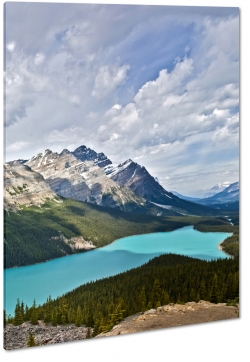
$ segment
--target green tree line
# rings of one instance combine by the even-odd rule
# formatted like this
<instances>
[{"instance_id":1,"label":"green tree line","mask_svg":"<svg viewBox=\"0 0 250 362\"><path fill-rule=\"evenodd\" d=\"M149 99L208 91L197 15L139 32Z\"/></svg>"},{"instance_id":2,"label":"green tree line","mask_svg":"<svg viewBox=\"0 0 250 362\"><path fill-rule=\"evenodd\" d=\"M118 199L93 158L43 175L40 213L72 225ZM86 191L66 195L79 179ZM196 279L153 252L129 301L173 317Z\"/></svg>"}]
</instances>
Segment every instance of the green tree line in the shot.
<instances>
[{"instance_id":1,"label":"green tree line","mask_svg":"<svg viewBox=\"0 0 250 362\"><path fill-rule=\"evenodd\" d=\"M63 202L59 203L55 201L48 201L40 207L23 207L19 212L5 212L4 223L4 268L28 265L42 262L79 251L74 251L61 239L56 240L52 238L63 234L67 239L77 236L83 236L85 240L92 241L95 246L101 247L110 243L117 239L127 236L148 233L170 231L189 225L195 225L196 230L205 231L214 231L235 232L235 228L224 217L212 217L208 218L185 216L178 217L174 216L164 217L158 217L150 215L130 213L110 208L68 199L62 199Z\"/></svg>"},{"instance_id":2,"label":"green tree line","mask_svg":"<svg viewBox=\"0 0 250 362\"><path fill-rule=\"evenodd\" d=\"M18 325L25 321L31 321L34 325L40 319L55 326L59 324L73 323L77 326L84 325L94 329L93 335L109 330L123 318L148 309L171 303L184 303L192 301L206 300L215 303L232 301L239 297L239 259L218 259L210 262L184 256L172 254L166 254L155 258L142 266L120 274L94 282L88 283L54 300L49 297L44 305L36 306L35 300L31 308L24 306L23 302L17 301L14 318L8 317L6 322Z\"/></svg>"}]
</instances>

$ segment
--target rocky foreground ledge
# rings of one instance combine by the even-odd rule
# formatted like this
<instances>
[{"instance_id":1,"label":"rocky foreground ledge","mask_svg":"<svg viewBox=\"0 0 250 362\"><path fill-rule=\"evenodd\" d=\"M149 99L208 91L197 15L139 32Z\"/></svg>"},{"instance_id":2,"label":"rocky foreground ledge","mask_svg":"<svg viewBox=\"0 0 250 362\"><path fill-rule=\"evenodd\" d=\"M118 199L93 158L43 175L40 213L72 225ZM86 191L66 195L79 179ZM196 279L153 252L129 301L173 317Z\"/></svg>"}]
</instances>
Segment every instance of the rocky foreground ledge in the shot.
<instances>
[{"instance_id":1,"label":"rocky foreground ledge","mask_svg":"<svg viewBox=\"0 0 250 362\"><path fill-rule=\"evenodd\" d=\"M239 306L228 306L224 303L215 304L204 301L196 302L189 302L184 305L178 304L169 304L155 309L151 309L143 313L139 313L125 318L122 322L115 326L107 333L98 334L95 338L119 335L157 329L178 326L190 325L200 323L239 318ZM4 329L4 349L9 350L18 349L27 347L27 343L30 332L34 335L36 343L40 346L86 339L88 330L85 326L77 327L73 324L54 327L50 325L46 325L43 321L39 321L39 325L32 325L28 321L19 326L8 324Z\"/></svg>"},{"instance_id":2,"label":"rocky foreground ledge","mask_svg":"<svg viewBox=\"0 0 250 362\"><path fill-rule=\"evenodd\" d=\"M77 327L73 324L56 326L46 325L43 321L39 321L38 325L33 325L28 322L23 323L19 326L15 326L12 324L8 324L4 329L4 349L9 350L18 349L27 347L27 342L29 338L29 334L31 333L35 336L35 341L39 346L43 345L47 345L67 342L69 341L82 340L86 339L87 333L88 328L84 327Z\"/></svg>"},{"instance_id":3,"label":"rocky foreground ledge","mask_svg":"<svg viewBox=\"0 0 250 362\"><path fill-rule=\"evenodd\" d=\"M146 311L146 312L131 316L125 319L118 325L114 326L112 330L106 333L99 334L97 337L104 337L146 331L179 326L190 325L208 322L239 318L239 306L226 306L226 303L221 303L215 304L205 301L200 301L197 303L193 302L189 302L183 305L179 304L170 304Z\"/></svg>"}]
</instances>

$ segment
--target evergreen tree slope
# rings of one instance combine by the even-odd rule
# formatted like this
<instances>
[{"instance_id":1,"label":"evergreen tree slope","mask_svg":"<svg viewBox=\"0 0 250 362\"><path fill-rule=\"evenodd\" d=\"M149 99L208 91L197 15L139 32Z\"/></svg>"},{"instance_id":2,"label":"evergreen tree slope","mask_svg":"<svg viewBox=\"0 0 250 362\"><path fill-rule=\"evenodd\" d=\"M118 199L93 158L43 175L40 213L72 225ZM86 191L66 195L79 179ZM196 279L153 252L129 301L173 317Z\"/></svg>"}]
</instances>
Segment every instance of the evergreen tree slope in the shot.
<instances>
[{"instance_id":1,"label":"evergreen tree slope","mask_svg":"<svg viewBox=\"0 0 250 362\"><path fill-rule=\"evenodd\" d=\"M209 262L184 256L171 254L165 254L153 259L141 267L99 281L88 283L52 301L50 297L43 306L22 309L19 299L16 307L15 316L16 324L24 320L30 320L35 310L38 318L52 323L52 325L68 323L74 323L77 327L83 324L94 329L94 335L109 330L122 319L130 315L163 305L169 304L170 302L179 304L194 301L205 300L216 303L221 302L238 301L239 295L239 259L220 259Z\"/></svg>"},{"instance_id":2,"label":"evergreen tree slope","mask_svg":"<svg viewBox=\"0 0 250 362\"><path fill-rule=\"evenodd\" d=\"M70 244L65 243L64 238L69 239L77 237L82 237L88 242L92 242L94 246L99 247L106 245L122 237L139 234L157 232L170 231L190 224L181 219L175 220L141 214L133 214L114 209L68 199L61 199L62 203L57 200L47 200L43 205L27 207L23 206L18 212L5 211L4 230L4 244L5 268L28 265L41 262L77 252L81 250L71 248Z\"/></svg>"}]
</instances>

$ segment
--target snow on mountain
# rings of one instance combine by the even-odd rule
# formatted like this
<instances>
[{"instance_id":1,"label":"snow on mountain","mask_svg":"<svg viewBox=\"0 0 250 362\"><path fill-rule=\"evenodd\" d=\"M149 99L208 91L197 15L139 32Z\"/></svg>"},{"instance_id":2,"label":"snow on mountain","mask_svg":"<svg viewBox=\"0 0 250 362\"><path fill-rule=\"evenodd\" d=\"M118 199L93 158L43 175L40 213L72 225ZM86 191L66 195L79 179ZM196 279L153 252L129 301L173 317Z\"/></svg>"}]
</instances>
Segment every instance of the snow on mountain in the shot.
<instances>
[{"instance_id":1,"label":"snow on mountain","mask_svg":"<svg viewBox=\"0 0 250 362\"><path fill-rule=\"evenodd\" d=\"M134 194L128 187L122 187L106 175L102 167L98 166L102 161L107 162L111 162L102 154L98 154L82 145L74 153L64 149L60 154L47 150L30 159L27 163L33 170L41 174L52 189L58 194L64 197L111 207L117 207L125 211L128 205L135 208L139 205L144 205L145 200ZM74 154L78 154L77 159ZM86 160L86 158L92 159L94 160Z\"/></svg>"},{"instance_id":2,"label":"snow on mountain","mask_svg":"<svg viewBox=\"0 0 250 362\"><path fill-rule=\"evenodd\" d=\"M102 168L108 165L112 164L112 163L107 157L104 153L97 153L93 150L83 145L74 150L72 153L76 158L81 160L82 161L93 161L95 165L96 165Z\"/></svg>"},{"instance_id":3,"label":"snow on mountain","mask_svg":"<svg viewBox=\"0 0 250 362\"><path fill-rule=\"evenodd\" d=\"M204 192L202 198L207 198L212 196L222 191L230 185L230 183L229 182L225 182L223 183L218 183L210 189Z\"/></svg>"},{"instance_id":4,"label":"snow on mountain","mask_svg":"<svg viewBox=\"0 0 250 362\"><path fill-rule=\"evenodd\" d=\"M151 176L145 167L136 163L131 158L118 165L113 165L104 153L98 153L83 145L71 152L65 148L61 153L53 152L48 149L41 153L33 157L25 163L34 171L40 173L54 192L64 197L84 201L95 203L100 205L118 208L129 211L152 213L152 206L154 215L157 211L152 203L166 206L170 206L174 213L187 213L205 215L213 213L211 209L182 199L170 192L165 190L159 183L157 178Z\"/></svg>"},{"instance_id":5,"label":"snow on mountain","mask_svg":"<svg viewBox=\"0 0 250 362\"><path fill-rule=\"evenodd\" d=\"M208 198L204 198L204 199L198 201L200 204L212 206L213 205L220 204L235 203L239 202L239 182L236 182L231 184L222 191Z\"/></svg>"},{"instance_id":6,"label":"snow on mountain","mask_svg":"<svg viewBox=\"0 0 250 362\"><path fill-rule=\"evenodd\" d=\"M112 165L108 165L104 170L107 176L120 185L128 187L136 194L142 197L148 201L152 203L157 204L168 206L172 206L177 212L181 212L186 211L194 213L209 213L209 210L205 209L201 209L199 205L181 199L170 192L166 191L155 179L153 176L151 176L144 166L140 165L129 159L115 167L112 167Z\"/></svg>"}]
</instances>

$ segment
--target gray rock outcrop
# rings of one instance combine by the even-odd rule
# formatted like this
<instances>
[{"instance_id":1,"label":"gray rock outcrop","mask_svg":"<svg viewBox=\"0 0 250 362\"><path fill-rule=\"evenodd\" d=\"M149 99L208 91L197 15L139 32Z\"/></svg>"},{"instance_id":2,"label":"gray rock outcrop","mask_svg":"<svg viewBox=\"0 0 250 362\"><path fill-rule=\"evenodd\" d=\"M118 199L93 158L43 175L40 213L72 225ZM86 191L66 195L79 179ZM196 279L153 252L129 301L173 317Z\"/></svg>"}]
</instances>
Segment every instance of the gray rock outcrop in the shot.
<instances>
[{"instance_id":1,"label":"gray rock outcrop","mask_svg":"<svg viewBox=\"0 0 250 362\"><path fill-rule=\"evenodd\" d=\"M6 210L13 209L18 209L20 205L40 205L45 202L46 198L53 199L56 197L56 194L52 191L50 187L45 181L42 175L34 171L29 167L17 161L4 165L4 207Z\"/></svg>"},{"instance_id":2,"label":"gray rock outcrop","mask_svg":"<svg viewBox=\"0 0 250 362\"><path fill-rule=\"evenodd\" d=\"M9 350L27 348L27 342L29 338L29 334L31 333L34 335L35 341L39 346L48 345L86 339L88 329L85 326L77 327L73 324L65 325L52 326L51 324L47 325L41 320L38 325L33 325L28 322L26 322L19 326L15 326L9 323L4 329L4 349Z\"/></svg>"},{"instance_id":3,"label":"gray rock outcrop","mask_svg":"<svg viewBox=\"0 0 250 362\"><path fill-rule=\"evenodd\" d=\"M45 152L41 153L27 161L27 165L35 171L40 173L54 192L61 196L81 201L85 201L111 207L115 207L128 211L132 208L140 207L144 204L145 200L141 197L137 195L129 188L118 184L106 175L103 169L93 161L82 161L78 159L69 150L63 150L60 154L54 153L50 150L45 150Z\"/></svg>"}]
</instances>

